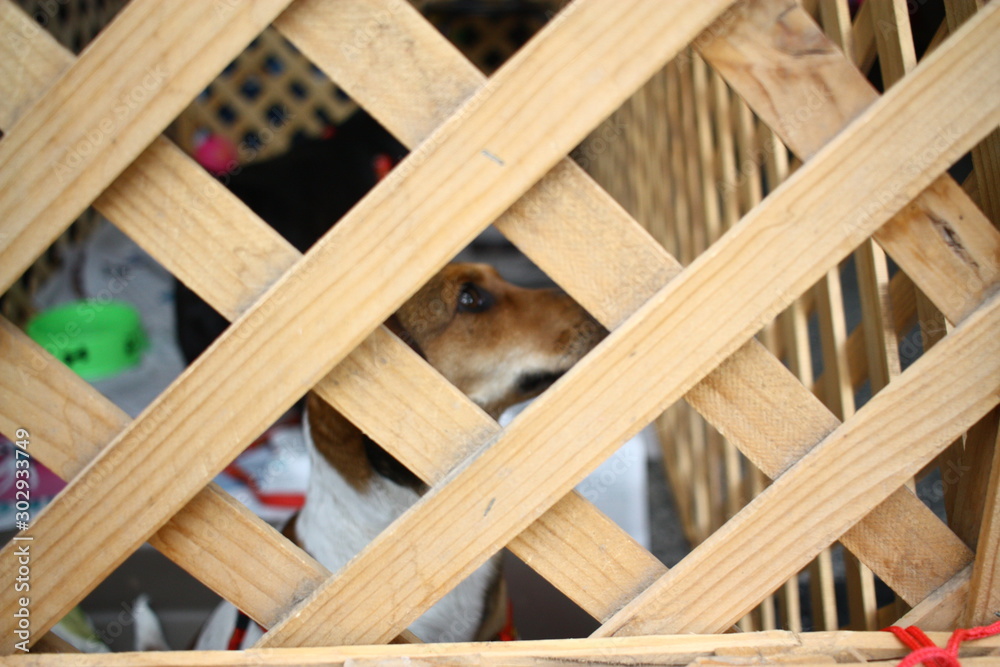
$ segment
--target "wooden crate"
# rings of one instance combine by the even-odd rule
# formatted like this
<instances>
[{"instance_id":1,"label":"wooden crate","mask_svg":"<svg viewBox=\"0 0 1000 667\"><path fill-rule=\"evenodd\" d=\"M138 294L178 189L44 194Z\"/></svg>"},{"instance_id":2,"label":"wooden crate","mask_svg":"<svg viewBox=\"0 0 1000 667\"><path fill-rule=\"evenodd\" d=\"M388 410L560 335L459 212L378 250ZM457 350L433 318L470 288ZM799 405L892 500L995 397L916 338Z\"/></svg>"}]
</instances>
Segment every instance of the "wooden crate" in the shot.
<instances>
[{"instance_id":1,"label":"wooden crate","mask_svg":"<svg viewBox=\"0 0 1000 667\"><path fill-rule=\"evenodd\" d=\"M784 142L777 113L754 113L761 103L748 93L746 102L725 80L726 69L714 70L691 48L670 63L592 134L579 154L597 181L619 200L652 235L688 265L792 174L809 148ZM893 271L878 244L865 243L760 332L759 338L838 418L845 419L938 340L949 325L904 271ZM665 464L690 543L699 545L765 488L770 477L687 403L680 402L657 421L664 446ZM876 577L847 550L824 550L810 566L739 623L744 630L811 627L829 630L844 626L872 630L885 626L905 609L905 599L879 613L876 597ZM917 52L929 54L946 34L945 8L922 5L914 16L922 33L914 38L909 16L882 2L865 5L852 24L845 4L814 2L810 12L831 39L867 72L878 55L881 70L871 74L874 81L894 83L917 64ZM925 500L946 511L949 523L968 545L976 546L985 480L964 474L971 468L988 469L997 423L994 413L920 472ZM831 96L814 86L792 112L781 111L792 125L806 125L816 120ZM965 179L966 188L978 191L983 167ZM953 22L960 9L952 3L946 16ZM799 590L808 582L808 598L804 606Z\"/></svg>"},{"instance_id":2,"label":"wooden crate","mask_svg":"<svg viewBox=\"0 0 1000 667\"><path fill-rule=\"evenodd\" d=\"M713 69L694 48L688 48L656 75L590 136L577 155L595 179L684 264L690 264L797 169L810 150L789 133L820 118L832 96L816 85L803 94L794 110L762 108L760 100L746 92L746 101L727 81L737 82L724 68ZM757 338L841 420L852 414L944 335L949 324L904 271L896 271L878 244L867 241L762 330ZM770 477L698 412L698 406L681 401L658 419L666 472L675 493L686 536L693 545L700 544L767 487ZM893 593L848 550L834 544L739 623L741 629L808 628L831 630L841 627L872 630L886 626L908 608L901 597L880 612L875 592ZM870 78L883 89L891 86L939 44L962 10L956 3L911 5L902 13L890 3L869 2L853 18L846 3L807 3L809 12L829 37L866 73L872 70ZM977 544L985 481L966 474L970 469L988 469L996 434L996 415L992 415L920 471L921 495L971 547ZM977 192L985 169L978 166L972 175L965 164L955 169L967 189ZM998 217L988 204L984 208L994 221Z\"/></svg>"},{"instance_id":3,"label":"wooden crate","mask_svg":"<svg viewBox=\"0 0 1000 667\"><path fill-rule=\"evenodd\" d=\"M0 433L25 432L30 454L71 481L67 489L0 552L0 572L17 573L27 547L31 597L25 604L12 582L0 591L4 653L14 653L19 609L29 609L32 643L146 539L270 630L257 652L183 657L194 662L336 664L357 660L498 663L539 660L698 662L774 659L894 659L905 653L888 633L724 633L838 539L913 608L899 621L938 631L988 622L997 607L999 456L961 476L986 491L955 496L956 507L985 501L961 513L965 529L942 522L906 484L971 430L983 433L981 462L996 444L996 406L1000 396L999 234L986 217L996 210L996 128L1000 118L1000 5L983 5L915 67L901 58L898 81L880 98L840 49L813 18L794 0L576 0L488 81L403 0L269 0L180 3L134 0L78 59L41 33L2 41L0 129L0 284L5 290L90 203L235 323L213 347L135 421L125 416L7 322L0 322ZM293 250L160 133L227 64L271 24L414 152L305 256ZM691 44L805 164L724 232L699 224L707 248L686 268L565 154ZM487 418L379 325L404 299L494 220L500 230L614 333L505 430ZM313 387L431 485L432 491L335 576L208 482L308 387ZM888 253L949 323L936 343L856 412L830 410L754 336L870 238ZM669 571L571 489L622 442L683 397L773 482ZM374 646L390 641L472 569L505 545L603 624L593 638L506 646ZM978 204L944 170L974 149ZM22 664L134 662L138 657L32 655L17 656ZM27 35L31 20L7 1L0 4L0 35ZM819 88L827 100L806 123L797 119ZM369 280L389 261L397 268L377 285ZM170 664L179 656L149 654L147 664ZM317 323L330 318L342 323L332 333ZM844 4L824 1L822 6L843 16ZM996 651L995 639L972 651Z\"/></svg>"}]
</instances>

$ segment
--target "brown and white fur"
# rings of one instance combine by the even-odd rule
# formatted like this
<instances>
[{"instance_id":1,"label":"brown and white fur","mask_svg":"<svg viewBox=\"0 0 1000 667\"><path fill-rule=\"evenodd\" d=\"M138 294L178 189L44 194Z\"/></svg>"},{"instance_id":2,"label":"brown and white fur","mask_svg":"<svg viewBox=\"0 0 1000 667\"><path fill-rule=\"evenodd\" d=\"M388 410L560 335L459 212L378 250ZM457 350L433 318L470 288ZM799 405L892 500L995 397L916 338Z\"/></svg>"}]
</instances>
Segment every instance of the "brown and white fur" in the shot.
<instances>
[{"instance_id":1,"label":"brown and white fur","mask_svg":"<svg viewBox=\"0 0 1000 667\"><path fill-rule=\"evenodd\" d=\"M452 383L495 418L507 408L535 396L563 374L602 338L605 332L580 306L559 291L519 288L503 280L493 268L482 264L452 264L443 269L396 312L387 324ZM340 569L419 498L425 489L420 480L316 395L308 395L304 434L310 449L312 467L304 506L285 533L332 572ZM426 642L491 640L499 628L497 602L500 588L498 558L484 564L412 624L410 630ZM236 617L235 608L228 604L216 610L195 648L223 648L229 640ZM252 623L241 646L250 646L260 635L260 630Z\"/></svg>"}]
</instances>

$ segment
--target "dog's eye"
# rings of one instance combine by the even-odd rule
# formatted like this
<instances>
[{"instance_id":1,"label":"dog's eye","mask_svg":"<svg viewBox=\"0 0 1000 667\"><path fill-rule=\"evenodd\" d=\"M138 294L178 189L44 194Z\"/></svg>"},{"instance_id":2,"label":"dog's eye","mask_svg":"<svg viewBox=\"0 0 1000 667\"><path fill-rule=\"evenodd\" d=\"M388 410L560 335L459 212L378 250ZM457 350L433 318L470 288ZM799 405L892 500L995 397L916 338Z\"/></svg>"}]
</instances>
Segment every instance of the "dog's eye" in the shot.
<instances>
[{"instance_id":1,"label":"dog's eye","mask_svg":"<svg viewBox=\"0 0 1000 667\"><path fill-rule=\"evenodd\" d=\"M491 294L472 283L464 283L458 295L457 308L458 312L471 313L480 313L490 308L493 304L493 298Z\"/></svg>"}]
</instances>

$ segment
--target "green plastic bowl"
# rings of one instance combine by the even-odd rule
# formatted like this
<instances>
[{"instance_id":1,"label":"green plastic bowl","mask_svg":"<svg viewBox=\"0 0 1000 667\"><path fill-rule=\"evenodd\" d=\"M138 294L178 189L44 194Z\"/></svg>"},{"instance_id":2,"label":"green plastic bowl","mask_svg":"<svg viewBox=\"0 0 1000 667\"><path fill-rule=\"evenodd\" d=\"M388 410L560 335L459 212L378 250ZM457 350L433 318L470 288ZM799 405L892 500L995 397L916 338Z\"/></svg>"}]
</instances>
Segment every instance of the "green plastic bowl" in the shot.
<instances>
[{"instance_id":1,"label":"green plastic bowl","mask_svg":"<svg viewBox=\"0 0 1000 667\"><path fill-rule=\"evenodd\" d=\"M27 324L27 333L32 339L68 366L85 380L95 380L114 376L138 364L149 343L138 313L131 305L117 301L83 300L68 303L41 313Z\"/></svg>"}]
</instances>

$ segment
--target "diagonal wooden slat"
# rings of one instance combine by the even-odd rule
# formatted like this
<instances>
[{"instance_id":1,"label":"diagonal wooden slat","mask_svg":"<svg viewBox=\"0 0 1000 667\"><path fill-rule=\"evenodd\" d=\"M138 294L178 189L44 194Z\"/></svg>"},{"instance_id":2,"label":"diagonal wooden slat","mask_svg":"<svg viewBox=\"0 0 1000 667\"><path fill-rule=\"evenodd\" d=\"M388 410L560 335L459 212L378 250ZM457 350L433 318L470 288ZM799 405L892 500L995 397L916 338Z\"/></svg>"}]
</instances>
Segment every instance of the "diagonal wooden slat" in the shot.
<instances>
[{"instance_id":1,"label":"diagonal wooden slat","mask_svg":"<svg viewBox=\"0 0 1000 667\"><path fill-rule=\"evenodd\" d=\"M784 367L772 368L759 359L770 355L762 348L754 348L754 352L733 356L688 394L687 398L711 422L719 424L724 435L741 449L760 470L773 479L781 475L839 425L839 421L809 393L799 394L788 391L791 382ZM930 510L909 489L901 488L842 537L841 541L882 578L902 598L915 604L947 581L972 560L972 552L950 531L944 530L940 520L929 516ZM727 409L735 400L716 378L751 373L766 398L755 400L747 409L756 408L755 418L746 420L727 419ZM753 445L763 434L773 446L769 449Z\"/></svg>"},{"instance_id":2,"label":"diagonal wooden slat","mask_svg":"<svg viewBox=\"0 0 1000 667\"><path fill-rule=\"evenodd\" d=\"M196 573L203 582L238 606L266 627L276 622L283 612L329 576L329 572L213 483L204 488L151 539L150 543L181 566L197 564ZM0 397L0 432L11 433L23 427L31 434L31 455L65 479L71 479L110 441L130 423L130 417L108 401L62 363L57 361L6 320L0 320ZM268 577L259 576L266 569Z\"/></svg>"},{"instance_id":3,"label":"diagonal wooden slat","mask_svg":"<svg viewBox=\"0 0 1000 667\"><path fill-rule=\"evenodd\" d=\"M301 255L172 145L160 137L95 201L95 206L226 317L235 318ZM385 330L377 331L316 388L382 442L408 441L403 459L429 483L498 430L498 424L464 398ZM520 537L511 548L595 617L605 619L664 572L662 565L586 501L572 493L542 519L533 534ZM173 518L153 541L166 554L267 627L326 572L311 562L300 579L269 578L269 597L253 598L260 581L255 574L258 562L276 564L288 561L288 546L268 534L249 559L239 561L235 568L209 567L203 552L224 553L227 544L239 549L251 541L244 517L236 516L231 502L214 502L218 517L199 510L198 517L210 516L213 523L209 536L189 525L183 511ZM77 470L97 451L96 444L112 441L115 429L101 430L83 450L58 450L66 434L74 433L65 412L43 415L33 427L36 455L61 470L62 457L78 457ZM28 415L27 406L53 403L44 390L29 392L13 378L9 386L21 388L15 399L3 403L14 429L13 415ZM56 382L57 386L74 386L70 395L91 402L94 414L116 413L84 383ZM43 46L32 43L47 58L67 67L73 57L51 40ZM653 244L640 246L635 242L620 253L630 261L643 254L658 258L663 253ZM26 351L12 356L32 360L34 375L50 363L44 356ZM11 13L9 24L12 30L27 30L31 24L27 16ZM418 400L400 419L383 419L396 406L407 405ZM636 237L635 224L613 234L618 239ZM31 83L43 90L47 82L42 72ZM392 389L373 397L371 383ZM380 378L385 367L397 369L390 378ZM59 433L46 438L49 428Z\"/></svg>"},{"instance_id":4,"label":"diagonal wooden slat","mask_svg":"<svg viewBox=\"0 0 1000 667\"><path fill-rule=\"evenodd\" d=\"M412 155L287 274L120 437L97 458L39 517L32 531L45 546L33 563L40 584L34 612L38 627L44 629L159 526L260 430L314 383L425 280L552 166L590 127L728 5L724 2L703 2L656 8L614 3L615 30L606 30L609 8L598 2L574 4L520 60L493 79L497 84L476 96L457 115ZM310 321L321 314L342 320L335 337L288 325L300 318ZM552 76L540 79L533 72L538 62L551 63ZM251 396L251 388L267 381L268 396ZM619 67L609 74L604 59L613 53ZM74 590L66 589L66 570L73 570ZM7 593L1 605L12 610L17 601ZM602 103L581 105L581 99L592 95ZM6 548L0 558L9 564L14 549ZM518 109L524 113L511 119L508 109ZM664 39L663 27L670 25L673 33ZM69 531L76 538L58 540Z\"/></svg>"},{"instance_id":5,"label":"diagonal wooden slat","mask_svg":"<svg viewBox=\"0 0 1000 667\"><path fill-rule=\"evenodd\" d=\"M1000 322L1000 298L994 297L875 397L841 427L658 582L601 628L598 635L674 633L722 630L808 562L821 549L834 541L860 517L913 475L1000 400L1000 341L994 333ZM915 420L904 408L914 405L926 407L928 418Z\"/></svg>"},{"instance_id":6,"label":"diagonal wooden slat","mask_svg":"<svg viewBox=\"0 0 1000 667\"><path fill-rule=\"evenodd\" d=\"M5 291L24 270L231 60L291 1L287 0L249 0L237 3L164 3L153 0L139 0L129 4L50 89L0 142L0 209L5 213L0 221L0 290Z\"/></svg>"},{"instance_id":7,"label":"diagonal wooden slat","mask_svg":"<svg viewBox=\"0 0 1000 667\"><path fill-rule=\"evenodd\" d=\"M198 195L199 200L194 203L199 204L204 204L205 200L214 201L215 197L211 196L213 193L202 193ZM620 302L622 298L618 297L618 298L614 300L609 300L613 303ZM151 182L155 183L158 182L157 179L151 179ZM200 188L192 188L199 192L200 192ZM892 525L899 525L897 521ZM559 567L559 563L557 562L555 567ZM206 195L202 198L202 194ZM196 246L199 244L192 244ZM540 552L544 554L544 551Z\"/></svg>"},{"instance_id":8,"label":"diagonal wooden slat","mask_svg":"<svg viewBox=\"0 0 1000 667\"><path fill-rule=\"evenodd\" d=\"M415 148L487 83L485 77L405 0L347 0L335 3L310 0L296 3L280 16L274 25L406 146ZM545 271L609 328L613 328L679 271L680 267L570 159L562 160L496 223L528 256L546 258ZM579 233L578 220L593 232L588 234ZM379 31L360 30L358 26L379 25ZM385 73L389 65L400 75L390 77ZM607 269L609 260L618 270Z\"/></svg>"},{"instance_id":9,"label":"diagonal wooden slat","mask_svg":"<svg viewBox=\"0 0 1000 667\"><path fill-rule=\"evenodd\" d=\"M222 197L220 196L215 195L215 193L210 192L205 194L210 195L212 196L208 196L204 198L208 200L214 201L218 199L222 199ZM202 244L194 243L190 244L190 245L196 248L200 248ZM165 185L161 185L161 188L165 187L169 190L174 188L173 186ZM152 179L151 177L150 182L157 183L159 179ZM246 236L245 232L243 233L239 234L245 238ZM137 229L136 229L135 231L141 231ZM141 179L138 181L141 183ZM220 232L224 230L219 230ZM212 246L208 246L206 247L210 247ZM557 566L558 568L558 564L557 562Z\"/></svg>"},{"instance_id":10,"label":"diagonal wooden slat","mask_svg":"<svg viewBox=\"0 0 1000 667\"><path fill-rule=\"evenodd\" d=\"M804 155L810 154L837 128L837 116L848 117L860 105L875 99L875 93L859 73L844 63L837 65L824 55L800 74L810 86L822 86L816 81L838 80L844 87L845 99L855 101L844 109L838 104L817 105L815 99L789 95L788 79L795 74L793 54L809 51L811 58L832 52L829 47L822 47L819 32L802 10L781 2L759 2L751 14L755 19L739 26L720 44L707 43L703 49L707 57L717 59L717 64L733 83L746 89L748 98L766 121L781 129L791 148ZM984 216L949 177L943 176L878 233L876 238L920 284L953 321L959 321L978 300L992 289L1000 277L1000 236L987 222ZM756 67L751 73L734 65L736 52L753 59L765 52L771 57L771 67ZM932 588L945 583L952 577L939 569ZM848 544L867 528L860 525L848 534ZM799 35L793 45L787 41L791 26L796 26ZM903 53L891 60L901 63L908 59ZM920 599L901 595L912 604ZM910 569L893 567L900 574ZM772 23L781 29L767 31ZM757 25L757 30L747 31L749 25Z\"/></svg>"},{"instance_id":11,"label":"diagonal wooden slat","mask_svg":"<svg viewBox=\"0 0 1000 667\"><path fill-rule=\"evenodd\" d=\"M577 531L581 538L563 543L563 547L575 558L576 567L568 567L564 560L553 547L552 537L561 533L544 520L536 533L544 537L544 547L529 551L532 539L519 539L512 547L523 557L545 572L548 577L598 618L604 618L640 590L650 579L658 574L658 563L648 561L642 550L635 547L628 548L628 542L617 539L615 548L609 548L609 542L614 536L609 526L599 534L604 546L600 546L592 539L585 539L590 533ZM153 239L159 227L164 227L163 232L169 236L177 233L174 224L162 224L174 218L171 214L182 209L189 211L185 217L205 213L209 218L202 226L214 231L214 241L206 244L203 239L195 239L181 244L185 255L192 251L205 251L202 260L193 263L201 265L213 257L217 260L208 266L217 266L219 256L219 245L226 240L226 227L210 224L213 219L228 220L242 213L239 206L231 205L218 187L214 189L194 182L186 186L182 183L172 184L163 172L144 174L138 165L126 173L135 173L134 177L122 176L122 185L113 186L112 191L128 191L127 183L141 186L132 193L152 191L161 193L150 198L158 203L153 210L160 215L150 215L133 225L128 230L135 238L143 240L148 247L155 246L162 249L165 244ZM569 167L551 176L560 176L555 186L542 183L532 192L539 196L528 204L516 206L520 211L520 224L517 217L513 217L514 222L506 225L508 232L522 243L530 243L537 236L541 238L534 245L550 244L552 235L528 235L517 230L523 229L530 220L526 215L527 210L545 210L545 206L538 206L538 198L556 199L553 204L562 204L554 210L559 211L566 207L564 198L554 198L552 193L563 194L569 187L564 181L570 181L579 192L581 186L592 185L584 179L579 183L572 183L573 179L580 180ZM279 245L270 248L261 245L263 239L251 245L248 240L260 237L245 227L232 232L241 239L240 248L244 254L248 248L256 246L262 248L253 255L268 258L275 266L270 267L262 276L255 278L245 275L245 271L257 268L255 264L243 265L237 260L233 266L244 268L236 270L245 280L250 280L251 284L260 285L268 284L272 275L277 275L280 261L291 262L287 249ZM925 562L925 568L913 568L926 574L931 570L931 562L940 570L942 566L954 561L963 562L968 559L965 553L959 552L951 557L934 562L932 558L921 556L919 546L926 543L933 544L935 553L949 553L948 542L940 539L906 545L901 539L883 540L881 536L884 530L873 529L869 531L872 536L870 543L875 545L896 544L916 562ZM603 297L601 302L596 303L595 309L610 319L609 323L619 320L628 311L624 307L636 300L636 290L642 298L642 290L652 291L659 282L655 273L643 283L649 286L636 288L629 284L625 285L627 291L616 290L614 300ZM622 272L616 267L627 266L624 272L635 277L641 277L643 270L653 261L637 262L608 261L607 252L596 256L591 248L585 246L575 250L572 261L563 263L568 266L578 266L580 255L601 257L602 261L593 264L592 270L599 269L611 278L603 282L609 282ZM620 214L616 207L607 205L607 198L591 196L584 207L576 206L566 212L566 218L577 222L585 214L603 216ZM918 600L925 594L928 586L933 586L938 576L925 576L917 578L921 585L914 586L898 581L890 575L886 579L908 599ZM199 285L201 290L217 289L228 283L218 281L218 277L202 270L185 271L184 278ZM770 433L758 422L753 433L771 453L780 450L777 444L786 433ZM755 390L760 391L759 377L762 369L767 369L763 361L761 366L748 368L747 377L755 377L755 381L738 391L730 387L730 391L738 395L751 396ZM615 582L620 586L620 592L608 597L607 581L605 576L594 577L595 568L587 568L587 563L599 563L597 569L604 573L617 572ZM570 513L576 525L593 527L602 522L598 516L586 523L580 513L587 506L575 500L578 508ZM620 254L630 260L642 255L636 251L643 249L633 241L623 247ZM112 195L105 195L96 204L106 212L121 199ZM133 204L112 210L115 218L121 221L126 220ZM779 392L797 389L779 381L768 385L768 391ZM601 587L602 597L589 593L583 598L581 594L595 590L590 581L605 581L605 586ZM897 528L905 525L889 512L885 522L885 526ZM159 160L166 160L174 169L181 170L185 165L183 159L168 159L160 156ZM224 312L231 312L224 296L221 301L210 298L214 305ZM580 579L572 587L559 582L567 574L574 575ZM676 264L666 264L662 261L657 264L664 267L660 270L667 275L677 270ZM326 28L333 26L345 30L344 26L350 24L340 21L325 21L321 23ZM462 74L465 79L482 82L482 78L474 72ZM926 535L935 534L925 519L923 530L914 531ZM825 422L821 408L819 413L812 418L821 428ZM722 412L726 412L727 402L717 400L712 403ZM617 230L606 235L617 239L630 237ZM151 149L158 156L167 149L159 148L157 141ZM608 553L615 554L620 560L612 562L607 560ZM412 38L415 27L411 25L405 37ZM945 566L943 575L945 579L951 574L951 569ZM407 461L406 450L401 454L397 450L397 455ZM893 557L891 553L886 553L885 561L891 562ZM378 52L388 52L383 41ZM375 428L384 421L368 422ZM557 226L561 222L557 216L554 226L551 222L548 227ZM656 252L646 254L653 258L660 259ZM457 59L457 63L463 63L460 57L453 53L452 57ZM872 553L869 558L879 558L873 554L879 550L871 549ZM174 541L175 553L179 552L178 543ZM439 100L435 108L439 108L445 103ZM911 509L916 499L909 499ZM425 406L420 412L430 413ZM593 188L588 189L584 187L583 192L591 192ZM400 12L394 10L394 14L399 18ZM253 610L253 605L246 605L247 609ZM440 41L440 37L435 33L431 33ZM510 220L513 216L507 215L505 219ZM445 442L446 438L440 438L439 442ZM410 453L418 448L410 447ZM605 249L611 244L604 243ZM800 417L796 422L805 421ZM755 410L760 406L750 406ZM294 12L290 11L283 19ZM537 229L539 225L530 225ZM589 557L580 557L587 553ZM623 554L632 554L626 558ZM165 259L160 253L161 261ZM601 206L607 210L602 212ZM772 358L771 363L777 365ZM745 447L753 446L745 443ZM916 509L922 509L918 504ZM214 588L219 589L217 583Z\"/></svg>"},{"instance_id":12,"label":"diagonal wooden slat","mask_svg":"<svg viewBox=\"0 0 1000 667\"><path fill-rule=\"evenodd\" d=\"M983 210L995 225L1000 226L1000 197L991 185L1000 182L1000 128L997 128L978 146L973 149L972 154L974 177L979 182ZM976 12L984 4L984 0L945 0L946 22L948 30L953 31L965 20Z\"/></svg>"},{"instance_id":13,"label":"diagonal wooden slat","mask_svg":"<svg viewBox=\"0 0 1000 667\"><path fill-rule=\"evenodd\" d=\"M791 0L754 0L745 4L745 21L734 22L698 44L701 54L731 83L792 151L805 159L813 154L878 97L877 93L822 32L803 9ZM876 238L952 323L960 320L1000 278L1000 233L991 228L984 215L954 181L945 175L878 232ZM932 145L916 165L933 156L939 147ZM943 128L939 144L946 145L949 128ZM999 64L1000 56L990 54L991 61Z\"/></svg>"},{"instance_id":14,"label":"diagonal wooden slat","mask_svg":"<svg viewBox=\"0 0 1000 667\"><path fill-rule=\"evenodd\" d=\"M732 353L764 323L903 206L1000 117L1000 99L982 101L980 84L996 80L1000 72L987 73L989 48L980 39L994 29L1000 13L984 10L975 22L925 62L890 94L883 97L782 187L650 301L508 427L497 441L435 488L261 641L264 645L377 641L407 623L536 517L598 463L608 451L700 380L721 359ZM897 182L891 166L912 160L943 125L955 128L956 141L922 172L907 173ZM712 332L708 312L726 311L726 325ZM892 182L895 195L874 214L869 207L882 196ZM931 83L944 77L951 83L947 102ZM748 285L735 296L721 285ZM710 308L698 294L716 294ZM828 224L828 220L847 220L847 224Z\"/></svg>"},{"instance_id":15,"label":"diagonal wooden slat","mask_svg":"<svg viewBox=\"0 0 1000 667\"><path fill-rule=\"evenodd\" d=\"M959 625L968 603L973 565L970 564L901 617L896 624L901 627L916 626L933 630L950 629Z\"/></svg>"},{"instance_id":16,"label":"diagonal wooden slat","mask_svg":"<svg viewBox=\"0 0 1000 667\"><path fill-rule=\"evenodd\" d=\"M406 144L417 145L430 125L421 113L407 106L406 100L418 100L426 115L439 115L441 120L486 80L402 0L373 4L364 0L343 0L335 4L296 4L281 16L276 26ZM680 265L647 236L636 234L634 221L570 161L564 160L495 223L497 227L609 328L613 328L680 271ZM710 374L687 398L768 474L775 477L840 423L774 358L753 340L734 355L733 362ZM852 545L904 599L916 603L970 562L972 553L909 491L904 489L895 494L891 503L853 531ZM576 568L568 568L559 553L547 548L526 553L527 545L520 538L513 548L555 584ZM367 396L369 419L354 411L351 418L371 429L384 428L385 420L375 418L390 407L390 400L379 401L370 389L358 387L351 394ZM358 50L339 48L357 38L352 21L365 25L377 24L383 10L394 18ZM426 445L385 437L384 442L400 460L417 464ZM654 568L640 568L632 586L622 586L613 603L602 606L606 610L617 609ZM383 74L380 67L399 62L419 62L419 69L398 80ZM565 592L589 609L593 608L579 598L579 591L594 589L583 585ZM413 406L412 413L431 414L436 409L431 405ZM450 82L439 89L421 82L439 79ZM901 552L914 567L896 567ZM718 23L727 27L733 17L724 14ZM413 401L412 397L392 396L393 401ZM706 34L720 34L715 25Z\"/></svg>"},{"instance_id":17,"label":"diagonal wooden slat","mask_svg":"<svg viewBox=\"0 0 1000 667\"><path fill-rule=\"evenodd\" d=\"M177 563L193 571L200 580L265 626L273 624L286 609L329 575L328 571L211 483L149 541ZM82 380L6 322L0 323L0 346L5 353L0 362L0 431L11 432L24 426L32 435L32 455L65 479L70 479L128 424L130 419ZM19 70L15 81L24 86L1 100L7 105L0 113L4 128L29 106L30 96L40 94L60 72L70 66L74 57L43 31L35 35L33 21L10 3L0 3L0 31L10 35L33 35L29 43L0 43L0 63L14 63L20 58L35 66ZM260 263L236 264L247 268L237 272L243 281L264 286L300 255L272 232L273 243L260 242L252 229L241 229L238 234L242 259L247 257L249 248L262 245ZM208 201L218 185L166 141L159 138L140 160L159 162L195 174L212 186L192 188ZM212 210L220 221L235 215L238 207L220 208L220 200ZM139 192L167 185L157 172ZM99 208L116 206L115 195L106 193L99 199ZM218 249L200 239L188 249ZM158 217L147 211L144 227L148 229ZM243 557L230 561L224 554L239 551ZM267 567L270 577L260 578L260 568ZM138 168L133 164L121 178L126 178ZM262 275L247 274L258 267L264 270ZM215 281L216 289L225 288L226 281Z\"/></svg>"},{"instance_id":18,"label":"diagonal wooden slat","mask_svg":"<svg viewBox=\"0 0 1000 667\"><path fill-rule=\"evenodd\" d=\"M26 17L23 11L10 0L3 0L0 4L0 32L7 37L0 46L4 56L0 61L0 79L4 84L4 94L0 99L0 127L9 129L13 124L44 92L48 85L72 64L72 59L48 32Z\"/></svg>"},{"instance_id":19,"label":"diagonal wooden slat","mask_svg":"<svg viewBox=\"0 0 1000 667\"><path fill-rule=\"evenodd\" d=\"M247 211L214 183L203 203L190 208L184 235L179 239L171 211L185 209L190 187L183 159L174 152L159 151L143 157L95 204L177 276L197 288L218 311L234 318L268 284L274 271L298 254L259 221L251 222ZM387 330L377 330L314 389L385 446L400 454L392 444L404 440L407 444L399 458L428 483L436 481L458 461L500 429L497 424L430 368ZM592 591L591 580L611 581L628 592L636 592L633 582L648 583L664 571L662 565L586 502L575 495L556 508L537 530L541 543L533 548L533 538L527 537L511 548L528 563L539 564L538 553L555 562L546 572L559 587L599 618L607 617L614 609ZM575 554L576 568L567 568L563 559L552 556L552 535L578 534L577 539L564 538L568 553ZM399 419L386 420L384 416L403 406L409 407ZM133 215L135 206L147 211L146 216ZM211 265L196 260L199 255L212 258ZM596 531L603 539L597 541L587 531ZM372 385L380 386L381 392L374 397ZM256 245L259 252L247 252Z\"/></svg>"}]
</instances>

